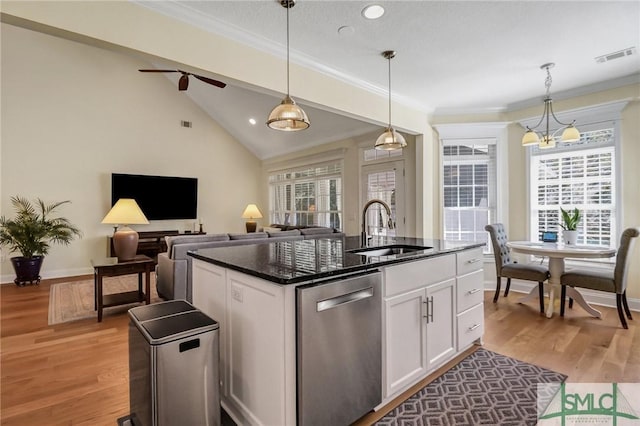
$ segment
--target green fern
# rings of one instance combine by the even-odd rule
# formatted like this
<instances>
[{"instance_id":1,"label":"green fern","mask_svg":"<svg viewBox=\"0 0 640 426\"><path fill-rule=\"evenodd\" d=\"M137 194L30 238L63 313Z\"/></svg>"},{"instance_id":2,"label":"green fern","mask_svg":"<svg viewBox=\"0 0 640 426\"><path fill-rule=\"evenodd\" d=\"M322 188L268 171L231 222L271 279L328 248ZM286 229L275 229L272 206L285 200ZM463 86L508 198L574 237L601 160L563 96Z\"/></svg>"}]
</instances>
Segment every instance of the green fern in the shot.
<instances>
[{"instance_id":1,"label":"green fern","mask_svg":"<svg viewBox=\"0 0 640 426\"><path fill-rule=\"evenodd\" d=\"M71 202L67 200L46 205L41 199L37 199L36 207L28 200L18 196L10 198L16 213L15 219L9 219L0 216L0 245L7 246L10 252L19 252L26 258L31 258L35 255L48 255L51 243L68 245L76 236L81 238L82 234L79 229L70 223L68 219L61 217L50 217L59 206Z\"/></svg>"}]
</instances>

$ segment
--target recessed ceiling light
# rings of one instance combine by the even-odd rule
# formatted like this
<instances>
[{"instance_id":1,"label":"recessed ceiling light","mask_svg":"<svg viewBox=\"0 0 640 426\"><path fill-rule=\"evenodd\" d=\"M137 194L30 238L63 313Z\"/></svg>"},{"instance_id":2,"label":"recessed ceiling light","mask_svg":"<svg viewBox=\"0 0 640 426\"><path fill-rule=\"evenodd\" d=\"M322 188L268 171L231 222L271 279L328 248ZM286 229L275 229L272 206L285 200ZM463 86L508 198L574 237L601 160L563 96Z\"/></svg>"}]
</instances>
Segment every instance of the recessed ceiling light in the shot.
<instances>
[{"instance_id":1,"label":"recessed ceiling light","mask_svg":"<svg viewBox=\"0 0 640 426\"><path fill-rule=\"evenodd\" d=\"M342 26L338 29L338 33L343 36L349 36L354 34L356 32L355 31L354 27L350 26Z\"/></svg>"},{"instance_id":2,"label":"recessed ceiling light","mask_svg":"<svg viewBox=\"0 0 640 426\"><path fill-rule=\"evenodd\" d=\"M252 125L256 125L257 122L256 121L254 118L250 118L249 121L250 124Z\"/></svg>"},{"instance_id":3,"label":"recessed ceiling light","mask_svg":"<svg viewBox=\"0 0 640 426\"><path fill-rule=\"evenodd\" d=\"M380 5L374 4L366 6L362 11L362 14L365 18L370 19L377 19L381 17L385 12L385 9Z\"/></svg>"}]
</instances>

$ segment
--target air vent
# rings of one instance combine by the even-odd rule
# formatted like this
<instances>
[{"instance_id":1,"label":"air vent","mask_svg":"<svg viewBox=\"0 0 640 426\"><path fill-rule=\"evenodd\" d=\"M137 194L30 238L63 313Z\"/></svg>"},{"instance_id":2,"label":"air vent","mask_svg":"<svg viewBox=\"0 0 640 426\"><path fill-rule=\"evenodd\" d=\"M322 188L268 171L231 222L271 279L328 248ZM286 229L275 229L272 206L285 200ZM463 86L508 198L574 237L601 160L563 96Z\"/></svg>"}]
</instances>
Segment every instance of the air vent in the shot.
<instances>
[{"instance_id":1,"label":"air vent","mask_svg":"<svg viewBox=\"0 0 640 426\"><path fill-rule=\"evenodd\" d=\"M192 122L183 120L181 122L181 126L187 128L191 128L192 126Z\"/></svg>"},{"instance_id":2,"label":"air vent","mask_svg":"<svg viewBox=\"0 0 640 426\"><path fill-rule=\"evenodd\" d=\"M615 52L610 53L595 58L596 63L604 63L609 61L636 54L636 47L631 47Z\"/></svg>"}]
</instances>

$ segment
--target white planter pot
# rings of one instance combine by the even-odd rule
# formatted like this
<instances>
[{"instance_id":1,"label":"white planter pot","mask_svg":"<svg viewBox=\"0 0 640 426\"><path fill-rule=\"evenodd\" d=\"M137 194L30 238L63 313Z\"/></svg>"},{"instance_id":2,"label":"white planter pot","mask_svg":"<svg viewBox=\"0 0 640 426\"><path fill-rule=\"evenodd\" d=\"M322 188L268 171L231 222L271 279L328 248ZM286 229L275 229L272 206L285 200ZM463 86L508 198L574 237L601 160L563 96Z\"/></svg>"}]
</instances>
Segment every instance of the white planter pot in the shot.
<instances>
[{"instance_id":1,"label":"white planter pot","mask_svg":"<svg viewBox=\"0 0 640 426\"><path fill-rule=\"evenodd\" d=\"M563 241L565 245L576 245L577 243L578 231L563 230Z\"/></svg>"}]
</instances>

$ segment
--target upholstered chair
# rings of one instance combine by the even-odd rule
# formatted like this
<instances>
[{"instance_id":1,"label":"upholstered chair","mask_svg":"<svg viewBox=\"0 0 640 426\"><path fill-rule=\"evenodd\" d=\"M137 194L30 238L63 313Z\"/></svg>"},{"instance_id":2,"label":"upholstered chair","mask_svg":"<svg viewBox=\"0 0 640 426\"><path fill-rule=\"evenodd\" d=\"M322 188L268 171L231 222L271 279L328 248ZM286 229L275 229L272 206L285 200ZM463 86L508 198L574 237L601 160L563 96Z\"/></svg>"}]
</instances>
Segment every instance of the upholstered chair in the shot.
<instances>
[{"instance_id":1,"label":"upholstered chair","mask_svg":"<svg viewBox=\"0 0 640 426\"><path fill-rule=\"evenodd\" d=\"M585 288L607 292L616 293L616 301L618 314L623 328L627 330L628 326L623 311L623 307L626 314L627 318L631 320L632 316L628 306L626 295L627 281L627 272L629 264L629 258L635 239L640 233L639 228L628 228L622 234L617 254L615 268L609 272L591 272L571 271L564 273L561 277L561 300L560 315L564 317L566 290L566 286Z\"/></svg>"},{"instance_id":2,"label":"upholstered chair","mask_svg":"<svg viewBox=\"0 0 640 426\"><path fill-rule=\"evenodd\" d=\"M549 271L547 267L540 265L520 264L512 260L507 242L508 241L504 225L500 223L486 225L484 230L488 231L491 239L495 259L497 280L495 293L493 302L496 303L500 293L502 276L508 279L504 294L505 298L510 290L511 278L538 282L538 286L540 303L540 312L544 314L544 281L548 279L549 275Z\"/></svg>"}]
</instances>

